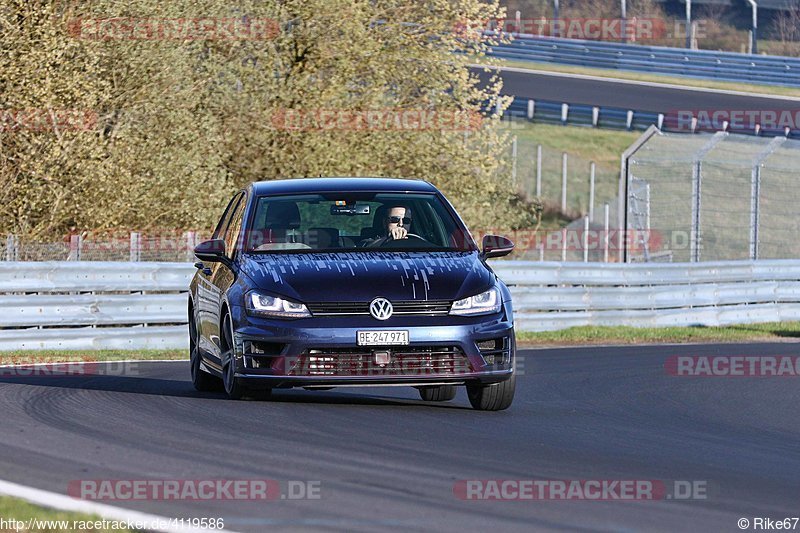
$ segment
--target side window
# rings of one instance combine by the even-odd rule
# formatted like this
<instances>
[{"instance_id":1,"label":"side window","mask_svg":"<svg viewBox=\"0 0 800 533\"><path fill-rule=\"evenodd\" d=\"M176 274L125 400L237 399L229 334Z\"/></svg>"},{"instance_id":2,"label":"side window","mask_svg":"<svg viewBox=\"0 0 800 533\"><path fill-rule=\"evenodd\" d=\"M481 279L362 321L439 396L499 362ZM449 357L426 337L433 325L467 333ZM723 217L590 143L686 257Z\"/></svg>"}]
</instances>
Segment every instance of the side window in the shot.
<instances>
[{"instance_id":1,"label":"side window","mask_svg":"<svg viewBox=\"0 0 800 533\"><path fill-rule=\"evenodd\" d=\"M243 193L239 192L230 201L217 225L212 237L212 239L221 239L225 235L225 231L227 228L231 217L239 201L243 195Z\"/></svg>"},{"instance_id":2,"label":"side window","mask_svg":"<svg viewBox=\"0 0 800 533\"><path fill-rule=\"evenodd\" d=\"M227 256L232 259L234 257L238 244L238 238L241 232L244 212L247 202L241 199L238 203L232 214L230 221L225 232L224 241L225 239L225 248Z\"/></svg>"}]
</instances>

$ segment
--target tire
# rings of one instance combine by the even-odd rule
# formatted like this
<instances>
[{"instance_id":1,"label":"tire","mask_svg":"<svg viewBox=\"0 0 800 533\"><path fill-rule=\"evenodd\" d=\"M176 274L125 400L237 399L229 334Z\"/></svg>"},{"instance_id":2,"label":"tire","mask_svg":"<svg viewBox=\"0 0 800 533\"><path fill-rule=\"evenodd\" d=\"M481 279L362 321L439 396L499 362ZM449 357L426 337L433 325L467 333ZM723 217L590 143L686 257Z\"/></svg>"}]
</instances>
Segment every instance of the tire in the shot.
<instances>
[{"instance_id":1,"label":"tire","mask_svg":"<svg viewBox=\"0 0 800 533\"><path fill-rule=\"evenodd\" d=\"M503 382L487 385L482 385L479 383L467 384L467 390L468 398L473 408L477 410L496 411L507 409L512 404L515 392L516 375L512 374L511 378Z\"/></svg>"},{"instance_id":2,"label":"tire","mask_svg":"<svg viewBox=\"0 0 800 533\"><path fill-rule=\"evenodd\" d=\"M230 317L227 313L224 317L220 336L221 340L223 385L226 393L229 398L233 400L242 400L249 392L245 386L241 383L241 379L235 376L236 369L235 358L235 348L233 338L233 331Z\"/></svg>"},{"instance_id":3,"label":"tire","mask_svg":"<svg viewBox=\"0 0 800 533\"><path fill-rule=\"evenodd\" d=\"M445 401L449 401L455 398L457 390L455 385L443 385L439 386L422 387L418 388L420 396L423 401L436 401L440 402Z\"/></svg>"},{"instance_id":4,"label":"tire","mask_svg":"<svg viewBox=\"0 0 800 533\"><path fill-rule=\"evenodd\" d=\"M199 351L197 340L197 329L194 317L190 316L189 321L190 360L191 376L192 384L197 391L204 392L213 392L222 390L222 381L218 378L205 371L201 367L202 356Z\"/></svg>"}]
</instances>

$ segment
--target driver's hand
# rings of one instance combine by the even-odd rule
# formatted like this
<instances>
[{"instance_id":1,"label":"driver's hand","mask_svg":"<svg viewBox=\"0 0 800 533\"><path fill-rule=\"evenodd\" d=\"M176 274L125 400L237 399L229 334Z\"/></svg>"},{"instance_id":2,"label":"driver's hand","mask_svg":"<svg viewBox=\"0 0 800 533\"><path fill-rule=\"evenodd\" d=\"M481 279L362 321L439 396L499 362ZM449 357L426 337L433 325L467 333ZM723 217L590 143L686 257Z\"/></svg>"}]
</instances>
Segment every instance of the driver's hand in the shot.
<instances>
[{"instance_id":1,"label":"driver's hand","mask_svg":"<svg viewBox=\"0 0 800 533\"><path fill-rule=\"evenodd\" d=\"M389 234L390 238L394 240L406 239L408 234L407 230L403 227L399 227L392 228Z\"/></svg>"}]
</instances>

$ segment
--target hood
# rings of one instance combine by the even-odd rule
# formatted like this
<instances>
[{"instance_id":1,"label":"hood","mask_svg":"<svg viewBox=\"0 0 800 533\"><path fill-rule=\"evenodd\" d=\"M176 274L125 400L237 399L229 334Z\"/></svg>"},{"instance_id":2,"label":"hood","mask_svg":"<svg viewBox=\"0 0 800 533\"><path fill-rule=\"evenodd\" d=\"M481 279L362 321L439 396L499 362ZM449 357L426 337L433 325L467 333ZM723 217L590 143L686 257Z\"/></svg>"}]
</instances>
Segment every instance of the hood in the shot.
<instances>
[{"instance_id":1,"label":"hood","mask_svg":"<svg viewBox=\"0 0 800 533\"><path fill-rule=\"evenodd\" d=\"M248 254L243 259L242 270L259 289L302 302L364 302L380 296L393 300L457 300L486 290L494 285L494 275L481 263L477 252L354 252L348 253L280 254Z\"/></svg>"}]
</instances>

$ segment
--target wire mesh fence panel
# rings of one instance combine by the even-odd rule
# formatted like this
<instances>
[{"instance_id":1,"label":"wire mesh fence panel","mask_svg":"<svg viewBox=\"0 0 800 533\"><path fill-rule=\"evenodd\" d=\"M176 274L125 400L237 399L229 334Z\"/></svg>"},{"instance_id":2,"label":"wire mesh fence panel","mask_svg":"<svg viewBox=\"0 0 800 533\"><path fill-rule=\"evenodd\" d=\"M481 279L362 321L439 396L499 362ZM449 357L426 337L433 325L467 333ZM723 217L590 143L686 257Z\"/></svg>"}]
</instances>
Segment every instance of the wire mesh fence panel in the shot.
<instances>
[{"instance_id":1,"label":"wire mesh fence panel","mask_svg":"<svg viewBox=\"0 0 800 533\"><path fill-rule=\"evenodd\" d=\"M666 258L672 261L690 261L690 237L693 217L692 190L694 155L707 141L710 136L702 135L679 137L656 135L628 161L629 180L636 179L649 185L649 230L641 224L637 211L640 201L631 202L630 193L627 201L628 237L627 243L628 259L632 261L645 261L643 246L639 244L638 234L644 231L648 246L648 254L653 258Z\"/></svg>"},{"instance_id":2,"label":"wire mesh fence panel","mask_svg":"<svg viewBox=\"0 0 800 533\"><path fill-rule=\"evenodd\" d=\"M146 261L184 262L192 260L194 247L209 235L205 232L192 232L169 232L149 235L136 232L128 234L113 235L103 234L68 235L57 242L30 242L12 234L0 240L0 260L9 261Z\"/></svg>"},{"instance_id":3,"label":"wire mesh fence panel","mask_svg":"<svg viewBox=\"0 0 800 533\"><path fill-rule=\"evenodd\" d=\"M641 182L647 182L647 196L650 254L669 251L671 261L707 261L794 258L800 256L795 212L800 201L796 170L800 164L800 142L789 139L735 135L719 132L715 134L662 134L653 136L627 162L628 186L626 204L628 228L634 232L646 229L643 222ZM636 239L628 239L628 260L648 260L634 248Z\"/></svg>"},{"instance_id":4,"label":"wire mesh fence panel","mask_svg":"<svg viewBox=\"0 0 800 533\"><path fill-rule=\"evenodd\" d=\"M787 140L771 154L758 169L760 177L758 216L759 227L757 236L758 240L757 250L759 258L800 258L800 223L798 223L798 209L800 209L800 188L798 188L800 163L800 141Z\"/></svg>"}]
</instances>

